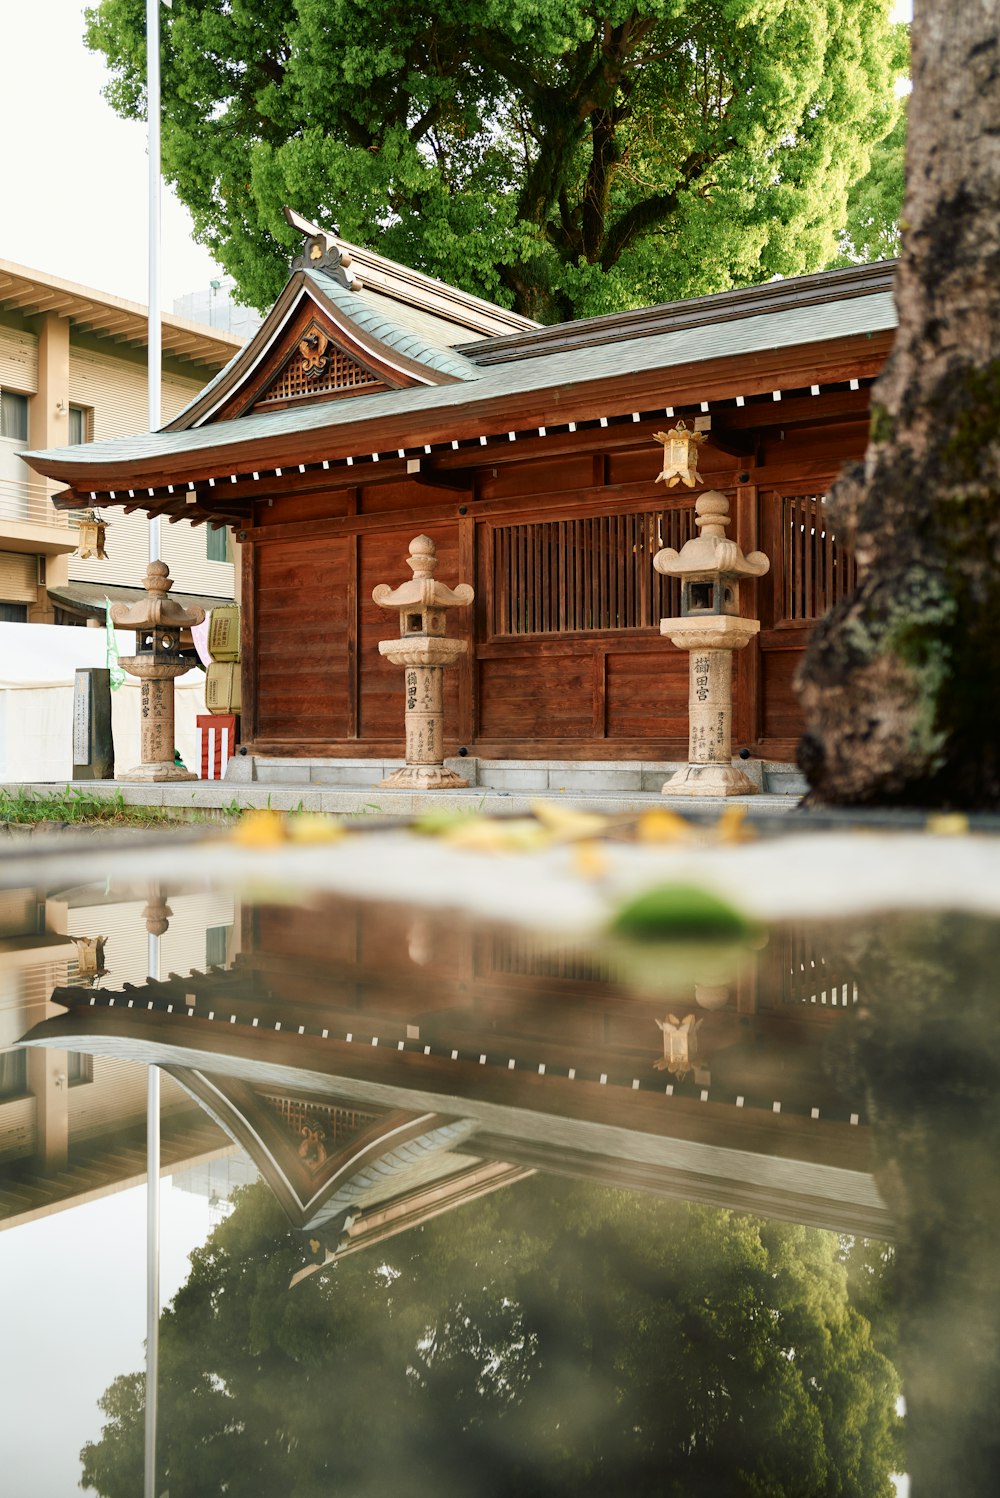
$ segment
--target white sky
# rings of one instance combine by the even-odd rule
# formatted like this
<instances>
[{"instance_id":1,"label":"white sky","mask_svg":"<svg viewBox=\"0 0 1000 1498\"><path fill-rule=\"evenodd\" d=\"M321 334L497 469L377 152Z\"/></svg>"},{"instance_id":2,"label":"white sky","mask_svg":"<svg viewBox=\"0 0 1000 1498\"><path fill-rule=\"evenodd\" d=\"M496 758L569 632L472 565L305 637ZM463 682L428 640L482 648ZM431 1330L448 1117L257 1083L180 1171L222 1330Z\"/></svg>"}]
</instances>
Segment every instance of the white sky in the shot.
<instances>
[{"instance_id":1,"label":"white sky","mask_svg":"<svg viewBox=\"0 0 1000 1498\"><path fill-rule=\"evenodd\" d=\"M120 120L100 95L107 78L102 58L83 45L85 0L35 0L31 3L3 5L2 86L0 90L0 139L3 143L3 193L0 202L0 257L145 304L147 297L147 168L145 124ZM163 309L171 311L175 297L207 287L211 278L220 274L206 251L193 243L189 213L165 187L162 196L161 284Z\"/></svg>"},{"instance_id":2,"label":"white sky","mask_svg":"<svg viewBox=\"0 0 1000 1498\"><path fill-rule=\"evenodd\" d=\"M0 205L0 257L143 303L147 297L146 203L147 177L144 124L120 121L100 95L106 79L103 60L83 47L83 0L35 0L29 4L4 5L0 131L4 163L4 188ZM206 251L193 243L188 212L166 188L162 200L161 305L169 311L176 296L207 288L211 278L220 274ZM909 20L913 0L893 0L893 18Z\"/></svg>"},{"instance_id":3,"label":"white sky","mask_svg":"<svg viewBox=\"0 0 1000 1498\"><path fill-rule=\"evenodd\" d=\"M118 1375L143 1370L145 1325L146 1193L141 1185L0 1233L0 1305L3 1309L4 1380L0 1409L0 1441L6 1492L19 1498L69 1498L79 1492L80 1450L86 1441L98 1439L105 1419L96 1402ZM205 1242L213 1224L206 1199L176 1189L164 1179L161 1208L161 1306L167 1305L188 1277L190 1251Z\"/></svg>"}]
</instances>

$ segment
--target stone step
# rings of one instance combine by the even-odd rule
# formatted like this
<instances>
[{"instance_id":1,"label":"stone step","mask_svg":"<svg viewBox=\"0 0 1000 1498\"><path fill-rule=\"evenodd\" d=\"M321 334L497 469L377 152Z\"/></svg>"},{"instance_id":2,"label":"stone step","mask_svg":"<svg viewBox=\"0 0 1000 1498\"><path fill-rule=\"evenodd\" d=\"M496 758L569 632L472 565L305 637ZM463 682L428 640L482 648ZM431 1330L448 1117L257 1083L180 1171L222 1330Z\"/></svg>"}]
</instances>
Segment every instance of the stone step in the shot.
<instances>
[{"instance_id":1,"label":"stone step","mask_svg":"<svg viewBox=\"0 0 1000 1498\"><path fill-rule=\"evenodd\" d=\"M445 760L447 767L463 777L472 788L529 794L584 792L594 794L659 793L669 776L682 767L681 762L638 761L518 760L495 760L466 756ZM224 783L270 785L286 789L324 786L334 789L380 789L380 782L403 764L402 760L364 759L310 759L237 757L228 765ZM799 796L806 790L805 782L794 766L778 762L734 759L734 763L761 789Z\"/></svg>"}]
</instances>

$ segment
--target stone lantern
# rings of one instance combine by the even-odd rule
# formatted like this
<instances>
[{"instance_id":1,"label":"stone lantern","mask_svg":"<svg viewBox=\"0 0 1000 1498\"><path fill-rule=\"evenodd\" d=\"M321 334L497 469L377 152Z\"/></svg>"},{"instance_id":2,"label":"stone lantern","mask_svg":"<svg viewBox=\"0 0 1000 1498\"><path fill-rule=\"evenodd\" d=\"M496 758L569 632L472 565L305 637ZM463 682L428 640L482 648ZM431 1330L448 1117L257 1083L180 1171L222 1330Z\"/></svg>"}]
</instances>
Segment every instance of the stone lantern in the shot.
<instances>
[{"instance_id":1,"label":"stone lantern","mask_svg":"<svg viewBox=\"0 0 1000 1498\"><path fill-rule=\"evenodd\" d=\"M689 651L689 765L675 773L663 786L664 795L720 796L756 794L757 787L732 761L732 657L735 650L744 648L760 628L758 620L739 617L740 580L761 577L769 570L769 559L758 551L745 556L737 543L725 537L730 518L728 498L719 491L707 491L696 500L695 511L698 536L686 542L679 553L670 548L659 551L652 561L657 572L682 579L681 617L660 620L660 629L677 648Z\"/></svg>"},{"instance_id":2,"label":"stone lantern","mask_svg":"<svg viewBox=\"0 0 1000 1498\"><path fill-rule=\"evenodd\" d=\"M121 780L153 781L196 780L198 776L175 764L174 717L174 679L186 671L187 665L180 654L180 634L182 629L201 623L206 615L199 605L188 609L167 597L172 584L166 564L160 560L148 563L144 582L147 595L133 603L111 605L111 619L117 626L136 630L136 655L119 659L121 667L142 681L141 712L141 764L119 776Z\"/></svg>"},{"instance_id":3,"label":"stone lantern","mask_svg":"<svg viewBox=\"0 0 1000 1498\"><path fill-rule=\"evenodd\" d=\"M414 576L395 590L385 583L374 588L372 598L380 607L399 611L400 639L380 641L378 650L390 661L405 668L406 705L405 710L406 766L380 782L385 787L417 789L462 788L469 783L443 765L443 695L442 670L468 651L467 641L446 637L446 610L458 606L466 607L475 599L473 587L461 583L453 590L432 577L438 564L434 542L424 534L411 540L407 562Z\"/></svg>"}]
</instances>

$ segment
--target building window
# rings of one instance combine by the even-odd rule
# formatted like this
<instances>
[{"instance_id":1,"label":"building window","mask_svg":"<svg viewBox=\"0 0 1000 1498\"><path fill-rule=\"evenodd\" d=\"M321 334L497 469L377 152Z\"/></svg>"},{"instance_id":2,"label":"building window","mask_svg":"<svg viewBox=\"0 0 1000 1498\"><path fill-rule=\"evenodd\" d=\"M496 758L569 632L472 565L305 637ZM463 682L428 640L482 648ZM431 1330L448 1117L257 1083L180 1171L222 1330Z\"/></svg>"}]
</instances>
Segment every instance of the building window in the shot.
<instances>
[{"instance_id":1,"label":"building window","mask_svg":"<svg viewBox=\"0 0 1000 1498\"><path fill-rule=\"evenodd\" d=\"M857 567L853 556L837 539L828 523L825 499L820 495L782 496L780 501L783 542L780 563L780 619L791 622L810 621L822 617L834 604L854 591L857 584ZM775 566L775 586L779 585L779 569Z\"/></svg>"},{"instance_id":2,"label":"building window","mask_svg":"<svg viewBox=\"0 0 1000 1498\"><path fill-rule=\"evenodd\" d=\"M232 929L231 925L224 925L206 929L206 968L217 966L224 967L227 961L229 935Z\"/></svg>"},{"instance_id":3,"label":"building window","mask_svg":"<svg viewBox=\"0 0 1000 1498\"><path fill-rule=\"evenodd\" d=\"M206 553L208 561L227 562L231 560L229 553L229 528L224 526L216 529L209 524L206 528Z\"/></svg>"},{"instance_id":4,"label":"building window","mask_svg":"<svg viewBox=\"0 0 1000 1498\"><path fill-rule=\"evenodd\" d=\"M493 531L493 576L491 634L498 636L646 629L659 629L659 619L679 614L680 580L656 573L651 563L655 554L666 546L677 550L695 534L693 502L674 507L566 518L561 520L496 525Z\"/></svg>"},{"instance_id":5,"label":"building window","mask_svg":"<svg viewBox=\"0 0 1000 1498\"><path fill-rule=\"evenodd\" d=\"M68 440L71 445L76 445L90 442L93 436L92 411L88 408L74 405L70 405L68 415Z\"/></svg>"},{"instance_id":6,"label":"building window","mask_svg":"<svg viewBox=\"0 0 1000 1498\"><path fill-rule=\"evenodd\" d=\"M67 1057L67 1076L68 1086L72 1087L93 1082L94 1076L94 1063L93 1056L84 1053L68 1052Z\"/></svg>"},{"instance_id":7,"label":"building window","mask_svg":"<svg viewBox=\"0 0 1000 1498\"><path fill-rule=\"evenodd\" d=\"M24 603L17 603L0 601L0 623L28 623L28 605Z\"/></svg>"},{"instance_id":8,"label":"building window","mask_svg":"<svg viewBox=\"0 0 1000 1498\"><path fill-rule=\"evenodd\" d=\"M28 439L28 398L24 395L3 389L0 393L0 437L26 443Z\"/></svg>"},{"instance_id":9,"label":"building window","mask_svg":"<svg viewBox=\"0 0 1000 1498\"><path fill-rule=\"evenodd\" d=\"M0 1051L0 1102L7 1101L27 1095L27 1053L23 1050Z\"/></svg>"}]
</instances>

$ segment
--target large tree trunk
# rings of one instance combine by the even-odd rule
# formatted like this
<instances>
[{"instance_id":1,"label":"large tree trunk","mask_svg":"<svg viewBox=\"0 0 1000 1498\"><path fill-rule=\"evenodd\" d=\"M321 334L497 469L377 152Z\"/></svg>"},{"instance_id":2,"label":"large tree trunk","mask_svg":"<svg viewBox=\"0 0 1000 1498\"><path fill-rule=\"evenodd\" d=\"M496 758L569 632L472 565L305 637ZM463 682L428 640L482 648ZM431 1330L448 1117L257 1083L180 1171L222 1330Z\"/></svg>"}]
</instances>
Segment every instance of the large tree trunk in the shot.
<instances>
[{"instance_id":1,"label":"large tree trunk","mask_svg":"<svg viewBox=\"0 0 1000 1498\"><path fill-rule=\"evenodd\" d=\"M830 496L834 529L856 551L861 579L857 593L832 612L816 630L799 678L807 726L798 754L816 800L829 803L1000 806L1000 57L998 0L916 0L912 30L913 64L902 253L895 283L900 326L892 359L875 389L866 462L844 473Z\"/></svg>"}]
</instances>

